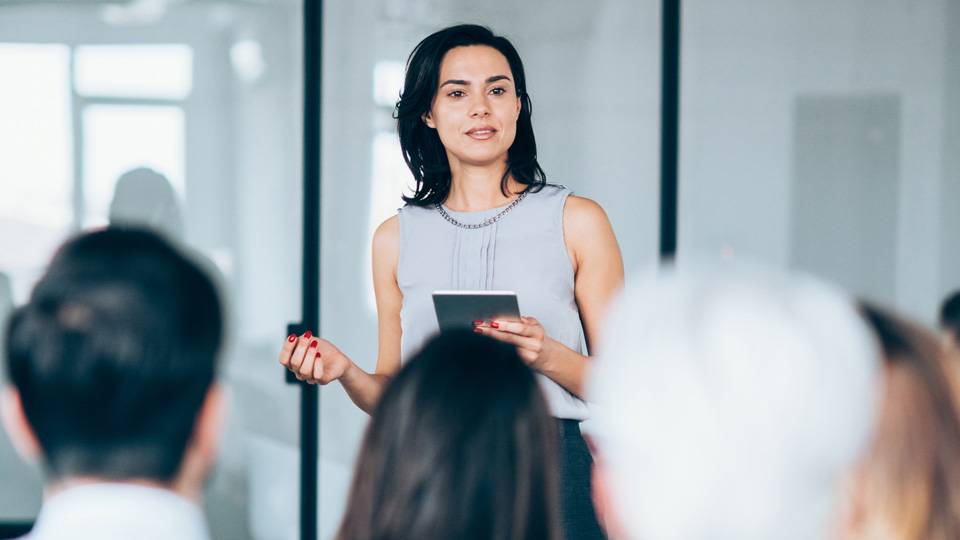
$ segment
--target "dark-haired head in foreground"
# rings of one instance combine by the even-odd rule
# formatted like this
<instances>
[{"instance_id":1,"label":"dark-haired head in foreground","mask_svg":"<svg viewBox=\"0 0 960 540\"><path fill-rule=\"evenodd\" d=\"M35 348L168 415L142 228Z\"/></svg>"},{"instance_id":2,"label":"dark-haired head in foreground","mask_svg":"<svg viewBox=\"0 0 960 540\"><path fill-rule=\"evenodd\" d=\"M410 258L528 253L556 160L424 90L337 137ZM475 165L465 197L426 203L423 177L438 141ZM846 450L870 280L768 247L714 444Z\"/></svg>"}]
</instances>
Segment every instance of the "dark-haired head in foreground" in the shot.
<instances>
[{"instance_id":1,"label":"dark-haired head in foreground","mask_svg":"<svg viewBox=\"0 0 960 540\"><path fill-rule=\"evenodd\" d=\"M956 290L943 301L941 307L939 320L941 329L944 335L944 342L947 349L955 355L960 355L960 290Z\"/></svg>"},{"instance_id":2,"label":"dark-haired head in foreground","mask_svg":"<svg viewBox=\"0 0 960 540\"><path fill-rule=\"evenodd\" d=\"M885 379L877 429L864 461L855 478L852 508L846 524L848 531L846 539L946 540L960 537L960 398L956 367L948 362L934 334L918 325L871 305L861 305L861 311L876 334L883 350Z\"/></svg>"},{"instance_id":3,"label":"dark-haired head in foreground","mask_svg":"<svg viewBox=\"0 0 960 540\"><path fill-rule=\"evenodd\" d=\"M221 399L214 383L216 360L221 345L222 321L220 302L211 280L177 250L153 233L139 230L110 228L76 237L62 246L32 293L28 303L14 311L8 323L6 368L12 385L5 393L4 419L22 454L40 456L51 485L80 480L138 481L172 488L193 499L198 497L215 452Z\"/></svg>"},{"instance_id":4,"label":"dark-haired head in foreground","mask_svg":"<svg viewBox=\"0 0 960 540\"><path fill-rule=\"evenodd\" d=\"M467 331L444 333L432 341L400 371L380 399L363 442L343 522L338 535L339 540L405 540L417 538L455 539L555 539L559 536L556 456L552 453L556 443L552 420L533 373L517 355L514 347Z\"/></svg>"}]
</instances>

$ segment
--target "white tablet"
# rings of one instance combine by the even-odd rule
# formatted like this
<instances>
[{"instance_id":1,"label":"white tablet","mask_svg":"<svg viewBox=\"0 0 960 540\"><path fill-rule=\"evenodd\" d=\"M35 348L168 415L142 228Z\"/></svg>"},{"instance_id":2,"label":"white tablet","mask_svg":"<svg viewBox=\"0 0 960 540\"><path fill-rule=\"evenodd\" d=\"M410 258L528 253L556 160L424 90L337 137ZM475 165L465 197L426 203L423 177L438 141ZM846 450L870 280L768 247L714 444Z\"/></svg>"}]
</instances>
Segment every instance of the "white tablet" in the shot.
<instances>
[{"instance_id":1,"label":"white tablet","mask_svg":"<svg viewBox=\"0 0 960 540\"><path fill-rule=\"evenodd\" d=\"M461 290L457 291L435 291L432 295L437 318L441 331L456 328L473 328L473 322L478 320L489 321L493 319L519 320L520 316L517 295L511 291L471 290Z\"/></svg>"}]
</instances>

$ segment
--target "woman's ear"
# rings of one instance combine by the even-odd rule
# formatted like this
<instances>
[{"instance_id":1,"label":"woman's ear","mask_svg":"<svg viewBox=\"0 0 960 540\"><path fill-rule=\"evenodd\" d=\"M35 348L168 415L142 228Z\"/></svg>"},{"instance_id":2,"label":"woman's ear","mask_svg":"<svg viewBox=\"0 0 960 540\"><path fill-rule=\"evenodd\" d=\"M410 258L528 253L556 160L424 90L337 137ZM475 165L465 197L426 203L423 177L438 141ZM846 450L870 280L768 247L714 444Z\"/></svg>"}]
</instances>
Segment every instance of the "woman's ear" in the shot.
<instances>
[{"instance_id":1,"label":"woman's ear","mask_svg":"<svg viewBox=\"0 0 960 540\"><path fill-rule=\"evenodd\" d=\"M18 391L10 386L3 389L0 395L0 417L13 445L17 452L24 461L35 462L43 452L33 429L29 424L23 406L21 397Z\"/></svg>"},{"instance_id":2,"label":"woman's ear","mask_svg":"<svg viewBox=\"0 0 960 540\"><path fill-rule=\"evenodd\" d=\"M431 112L427 110L421 117L422 121L429 127L436 130L436 126L433 121Z\"/></svg>"}]
</instances>

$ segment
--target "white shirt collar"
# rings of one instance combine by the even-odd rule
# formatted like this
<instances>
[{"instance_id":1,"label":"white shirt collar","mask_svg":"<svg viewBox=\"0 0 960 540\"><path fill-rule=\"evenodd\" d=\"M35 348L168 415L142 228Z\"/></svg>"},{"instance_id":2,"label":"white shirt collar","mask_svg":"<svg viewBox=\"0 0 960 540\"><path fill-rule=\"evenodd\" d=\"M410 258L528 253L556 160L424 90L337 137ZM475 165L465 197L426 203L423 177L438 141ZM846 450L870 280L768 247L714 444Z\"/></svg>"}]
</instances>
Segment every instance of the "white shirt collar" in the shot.
<instances>
[{"instance_id":1,"label":"white shirt collar","mask_svg":"<svg viewBox=\"0 0 960 540\"><path fill-rule=\"evenodd\" d=\"M210 540L202 510L194 503L167 489L118 482L85 484L68 488L45 501L42 507L33 530L27 537L31 540L77 539L117 540L135 538L145 540L175 539L190 540Z\"/></svg>"}]
</instances>

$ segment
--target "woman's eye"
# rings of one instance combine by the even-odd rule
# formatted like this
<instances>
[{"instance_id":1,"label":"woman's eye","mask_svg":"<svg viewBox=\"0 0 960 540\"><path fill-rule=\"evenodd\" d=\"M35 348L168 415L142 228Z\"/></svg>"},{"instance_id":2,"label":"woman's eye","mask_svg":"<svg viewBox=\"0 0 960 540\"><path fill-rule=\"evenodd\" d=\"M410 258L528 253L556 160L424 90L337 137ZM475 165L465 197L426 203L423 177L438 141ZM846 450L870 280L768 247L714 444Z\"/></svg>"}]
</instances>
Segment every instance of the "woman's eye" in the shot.
<instances>
[{"instance_id":1,"label":"woman's eye","mask_svg":"<svg viewBox=\"0 0 960 540\"><path fill-rule=\"evenodd\" d=\"M500 87L496 87L491 90L491 93L495 95L502 95L506 93L505 89Z\"/></svg>"},{"instance_id":2,"label":"woman's eye","mask_svg":"<svg viewBox=\"0 0 960 540\"><path fill-rule=\"evenodd\" d=\"M455 90L447 94L450 97L457 98L462 97L465 95L463 91L459 90Z\"/></svg>"}]
</instances>

